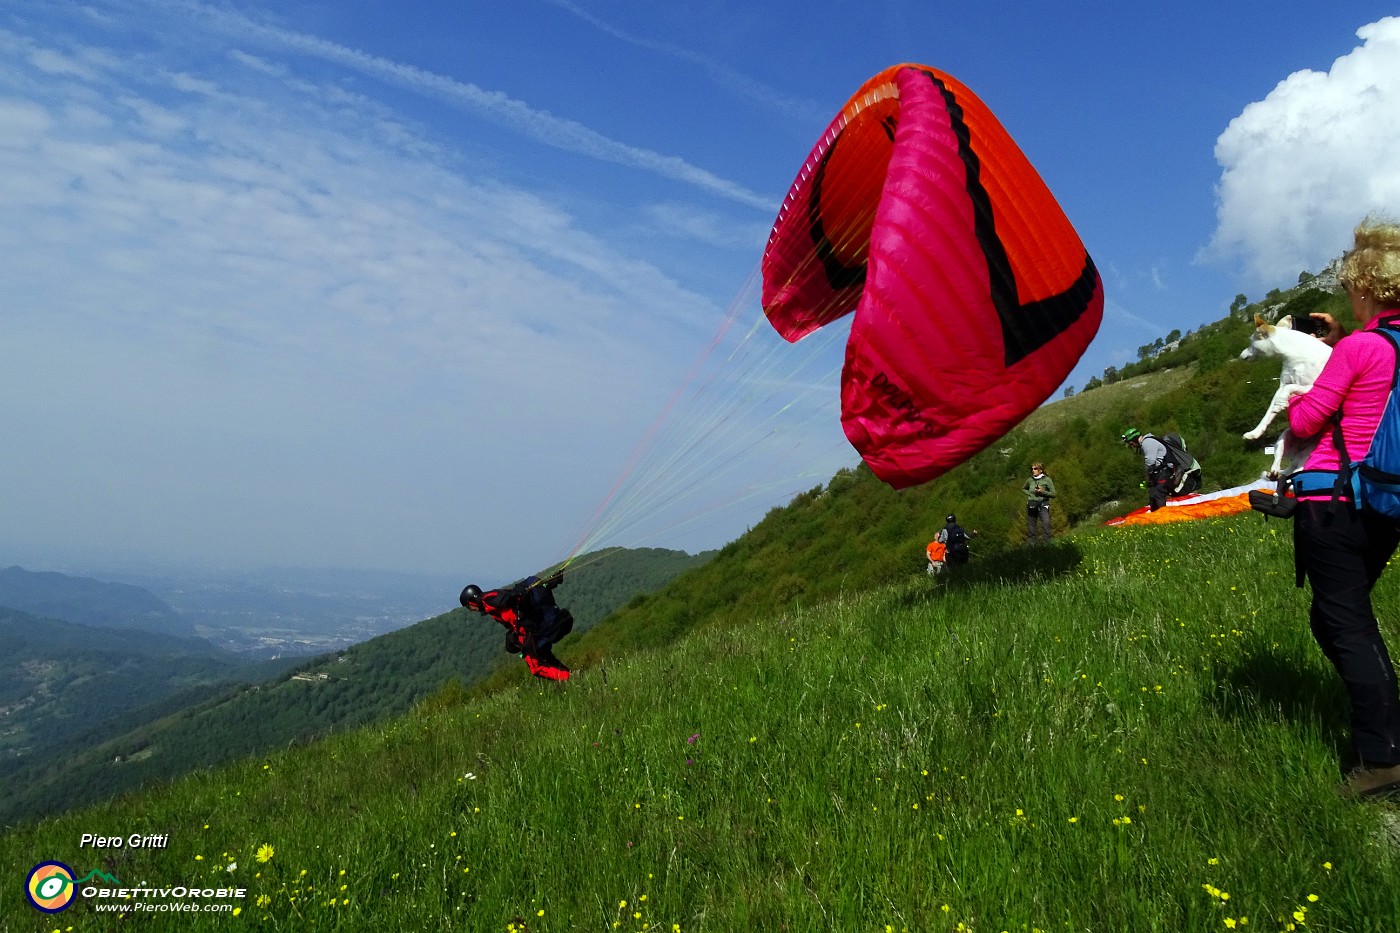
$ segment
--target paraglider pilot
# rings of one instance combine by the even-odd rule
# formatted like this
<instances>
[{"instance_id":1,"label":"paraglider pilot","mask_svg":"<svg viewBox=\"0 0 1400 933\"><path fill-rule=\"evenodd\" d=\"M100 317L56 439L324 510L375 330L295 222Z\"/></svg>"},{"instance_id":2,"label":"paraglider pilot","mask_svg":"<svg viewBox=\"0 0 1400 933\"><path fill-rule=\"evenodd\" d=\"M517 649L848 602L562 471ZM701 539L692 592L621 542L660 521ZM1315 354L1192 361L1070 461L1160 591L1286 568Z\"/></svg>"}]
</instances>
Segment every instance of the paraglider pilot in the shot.
<instances>
[{"instance_id":1,"label":"paraglider pilot","mask_svg":"<svg viewBox=\"0 0 1400 933\"><path fill-rule=\"evenodd\" d=\"M1169 497L1191 493L1200 488L1200 466L1185 450L1180 438L1176 437L1177 452L1163 442L1171 439L1172 435L1164 435L1162 439L1130 426L1121 435L1122 442L1141 455L1144 461L1149 511L1155 511L1165 506Z\"/></svg>"},{"instance_id":2,"label":"paraglider pilot","mask_svg":"<svg viewBox=\"0 0 1400 933\"><path fill-rule=\"evenodd\" d=\"M485 592L473 583L465 587L460 596L460 604L468 609L491 617L507 628L505 650L509 653L522 655L531 673L545 679L564 681L570 678L570 669L553 654L552 647L572 630L573 620L568 610L558 607L552 591L564 581L561 571L544 580L532 575L509 587Z\"/></svg>"},{"instance_id":3,"label":"paraglider pilot","mask_svg":"<svg viewBox=\"0 0 1400 933\"><path fill-rule=\"evenodd\" d=\"M968 563L970 556L969 540L979 533L975 530L967 530L958 524L955 515L949 514L946 519L945 527L939 530L935 536L935 542L946 545L945 559L948 564L958 565Z\"/></svg>"}]
</instances>

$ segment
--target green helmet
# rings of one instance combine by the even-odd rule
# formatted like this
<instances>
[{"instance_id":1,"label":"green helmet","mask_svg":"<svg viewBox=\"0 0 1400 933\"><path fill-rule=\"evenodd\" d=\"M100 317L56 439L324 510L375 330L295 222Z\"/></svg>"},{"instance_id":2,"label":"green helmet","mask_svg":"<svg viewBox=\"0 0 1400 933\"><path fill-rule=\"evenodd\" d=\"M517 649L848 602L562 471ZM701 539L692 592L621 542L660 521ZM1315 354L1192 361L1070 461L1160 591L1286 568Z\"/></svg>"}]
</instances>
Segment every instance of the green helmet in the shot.
<instances>
[{"instance_id":1,"label":"green helmet","mask_svg":"<svg viewBox=\"0 0 1400 933\"><path fill-rule=\"evenodd\" d=\"M1131 427L1124 430L1121 435L1121 440L1125 443L1131 443L1137 440L1142 436L1142 431Z\"/></svg>"}]
</instances>

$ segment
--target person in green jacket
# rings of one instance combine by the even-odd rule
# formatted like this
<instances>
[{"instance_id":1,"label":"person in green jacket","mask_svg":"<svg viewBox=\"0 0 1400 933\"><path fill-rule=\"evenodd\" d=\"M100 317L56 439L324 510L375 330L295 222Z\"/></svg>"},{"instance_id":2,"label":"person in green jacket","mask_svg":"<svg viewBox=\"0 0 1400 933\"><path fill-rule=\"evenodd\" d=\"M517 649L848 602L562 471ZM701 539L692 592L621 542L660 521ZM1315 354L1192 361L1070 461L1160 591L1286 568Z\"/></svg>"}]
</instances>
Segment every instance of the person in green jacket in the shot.
<instances>
[{"instance_id":1,"label":"person in green jacket","mask_svg":"<svg viewBox=\"0 0 1400 933\"><path fill-rule=\"evenodd\" d=\"M1051 530L1050 501L1056 494L1053 480L1044 473L1043 465L1037 462L1031 465L1032 474L1022 488L1027 499L1026 522L1028 544L1033 545L1050 542L1052 535Z\"/></svg>"}]
</instances>

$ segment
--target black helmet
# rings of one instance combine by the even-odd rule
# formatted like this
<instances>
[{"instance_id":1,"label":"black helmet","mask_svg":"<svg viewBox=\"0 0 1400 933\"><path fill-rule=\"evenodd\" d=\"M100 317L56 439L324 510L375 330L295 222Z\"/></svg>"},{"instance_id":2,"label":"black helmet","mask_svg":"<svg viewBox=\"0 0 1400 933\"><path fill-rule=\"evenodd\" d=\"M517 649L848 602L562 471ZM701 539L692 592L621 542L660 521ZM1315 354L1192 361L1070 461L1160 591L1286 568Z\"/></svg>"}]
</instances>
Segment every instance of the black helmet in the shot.
<instances>
[{"instance_id":1,"label":"black helmet","mask_svg":"<svg viewBox=\"0 0 1400 933\"><path fill-rule=\"evenodd\" d=\"M478 612L484 612L483 592L477 585L469 584L462 591L459 598L460 603L463 607L474 610Z\"/></svg>"},{"instance_id":2,"label":"black helmet","mask_svg":"<svg viewBox=\"0 0 1400 933\"><path fill-rule=\"evenodd\" d=\"M949 514L946 518L947 524L956 524L956 516L953 514Z\"/></svg>"}]
</instances>

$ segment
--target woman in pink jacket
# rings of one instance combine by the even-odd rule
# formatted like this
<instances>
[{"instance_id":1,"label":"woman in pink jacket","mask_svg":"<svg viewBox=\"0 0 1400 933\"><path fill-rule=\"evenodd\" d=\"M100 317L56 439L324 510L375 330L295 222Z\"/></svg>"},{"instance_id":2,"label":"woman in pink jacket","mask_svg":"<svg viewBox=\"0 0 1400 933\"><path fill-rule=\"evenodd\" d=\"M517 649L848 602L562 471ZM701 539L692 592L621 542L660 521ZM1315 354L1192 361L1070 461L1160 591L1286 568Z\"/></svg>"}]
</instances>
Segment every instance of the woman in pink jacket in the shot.
<instances>
[{"instance_id":1,"label":"woman in pink jacket","mask_svg":"<svg viewBox=\"0 0 1400 933\"><path fill-rule=\"evenodd\" d=\"M1329 320L1334 352L1309 392L1291 398L1288 413L1290 428L1299 437L1320 437L1314 453L1294 479L1298 505L1295 515L1294 540L1299 586L1305 577L1312 587L1310 625L1316 641L1345 684L1351 703L1351 739L1357 762L1340 789L1346 797L1400 796L1400 697L1395 670L1373 611L1370 592L1400 540L1400 528L1392 519L1354 506L1349 492L1335 481L1342 464L1336 441L1339 432L1348 462L1360 460L1368 451L1396 374L1396 351L1386 336L1375 331L1382 324L1400 327L1400 226L1367 220L1355 230L1355 248L1344 255L1339 276L1361 329L1341 339L1341 325Z\"/></svg>"}]
</instances>

